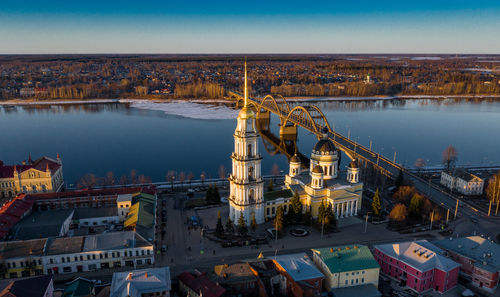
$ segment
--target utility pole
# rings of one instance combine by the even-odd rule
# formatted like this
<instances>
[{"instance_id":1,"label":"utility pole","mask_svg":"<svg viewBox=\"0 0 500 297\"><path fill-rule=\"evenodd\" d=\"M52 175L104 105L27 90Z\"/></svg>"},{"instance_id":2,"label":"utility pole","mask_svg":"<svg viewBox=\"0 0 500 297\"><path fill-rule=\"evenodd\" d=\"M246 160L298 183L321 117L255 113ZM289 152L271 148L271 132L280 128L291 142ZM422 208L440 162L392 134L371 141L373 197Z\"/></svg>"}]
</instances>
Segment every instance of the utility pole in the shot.
<instances>
[{"instance_id":1,"label":"utility pole","mask_svg":"<svg viewBox=\"0 0 500 297\"><path fill-rule=\"evenodd\" d=\"M370 152L372 149L372 140L370 140Z\"/></svg>"},{"instance_id":2,"label":"utility pole","mask_svg":"<svg viewBox=\"0 0 500 297\"><path fill-rule=\"evenodd\" d=\"M448 225L449 217L450 210L448 207L447 211L446 224L447 225Z\"/></svg>"},{"instance_id":3,"label":"utility pole","mask_svg":"<svg viewBox=\"0 0 500 297\"><path fill-rule=\"evenodd\" d=\"M348 130L348 139L350 139L350 127Z\"/></svg>"},{"instance_id":4,"label":"utility pole","mask_svg":"<svg viewBox=\"0 0 500 297\"><path fill-rule=\"evenodd\" d=\"M488 216L490 216L492 203L492 200L490 200L488 214Z\"/></svg>"},{"instance_id":5,"label":"utility pole","mask_svg":"<svg viewBox=\"0 0 500 297\"><path fill-rule=\"evenodd\" d=\"M275 259L277 255L278 243L277 245L278 237L277 222L276 218L275 220L275 246L276 246L275 251Z\"/></svg>"},{"instance_id":6,"label":"utility pole","mask_svg":"<svg viewBox=\"0 0 500 297\"><path fill-rule=\"evenodd\" d=\"M324 224L324 218L322 218L322 222L321 233L321 238L323 238Z\"/></svg>"},{"instance_id":7,"label":"utility pole","mask_svg":"<svg viewBox=\"0 0 500 297\"><path fill-rule=\"evenodd\" d=\"M367 231L367 227L368 217L369 213L371 213L371 212L367 212L366 214L365 225L364 233L368 232Z\"/></svg>"},{"instance_id":8,"label":"utility pole","mask_svg":"<svg viewBox=\"0 0 500 297\"><path fill-rule=\"evenodd\" d=\"M499 206L500 202L500 200L497 200L496 206L496 210L495 215L498 215Z\"/></svg>"},{"instance_id":9,"label":"utility pole","mask_svg":"<svg viewBox=\"0 0 500 297\"><path fill-rule=\"evenodd\" d=\"M454 214L454 219L456 219L457 215L458 208L459 202L459 201L457 198L456 206Z\"/></svg>"},{"instance_id":10,"label":"utility pole","mask_svg":"<svg viewBox=\"0 0 500 297\"><path fill-rule=\"evenodd\" d=\"M394 158L393 163L396 163L396 150L394 153Z\"/></svg>"},{"instance_id":11,"label":"utility pole","mask_svg":"<svg viewBox=\"0 0 500 297\"><path fill-rule=\"evenodd\" d=\"M431 214L430 231L432 231L433 217L434 211L432 211Z\"/></svg>"}]
</instances>

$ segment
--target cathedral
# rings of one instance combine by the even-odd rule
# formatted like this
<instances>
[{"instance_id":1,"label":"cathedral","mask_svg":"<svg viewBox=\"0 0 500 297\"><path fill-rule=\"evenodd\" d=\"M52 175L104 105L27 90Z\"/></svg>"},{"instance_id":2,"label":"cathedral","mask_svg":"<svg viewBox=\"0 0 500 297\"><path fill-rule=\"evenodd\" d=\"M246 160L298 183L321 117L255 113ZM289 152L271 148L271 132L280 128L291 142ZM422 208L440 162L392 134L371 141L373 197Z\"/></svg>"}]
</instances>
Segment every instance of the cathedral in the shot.
<instances>
[{"instance_id":1,"label":"cathedral","mask_svg":"<svg viewBox=\"0 0 500 297\"><path fill-rule=\"evenodd\" d=\"M237 117L237 125L234 135L234 151L231 156L232 160L232 172L230 176L229 217L233 222L237 222L241 214L249 225L253 216L258 225L274 217L279 206L283 206L285 214L289 210L292 198L296 192L300 198L303 213L310 209L313 218L317 218L320 205L325 202L331 206L338 219L356 215L361 206L363 184L359 182L360 172L357 162L353 159L348 166L346 176L340 177L340 152L328 137L328 128L323 128L321 137L314 147L311 154L309 170L303 170L301 159L295 154L289 161L289 172L285 177L285 185L281 190L264 193L264 182L261 175L261 165L262 157L258 151L258 133L256 129L256 113L248 102L246 61L245 63L245 73L244 106Z\"/></svg>"}]
</instances>

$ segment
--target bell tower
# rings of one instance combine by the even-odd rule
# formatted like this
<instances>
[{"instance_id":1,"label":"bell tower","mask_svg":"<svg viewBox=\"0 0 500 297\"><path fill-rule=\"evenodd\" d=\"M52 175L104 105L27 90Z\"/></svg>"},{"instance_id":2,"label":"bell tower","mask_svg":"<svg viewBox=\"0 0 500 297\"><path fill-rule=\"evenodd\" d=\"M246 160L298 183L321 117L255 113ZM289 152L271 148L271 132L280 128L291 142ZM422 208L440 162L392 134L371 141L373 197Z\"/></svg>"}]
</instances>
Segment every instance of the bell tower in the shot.
<instances>
[{"instance_id":1,"label":"bell tower","mask_svg":"<svg viewBox=\"0 0 500 297\"><path fill-rule=\"evenodd\" d=\"M239 114L237 120L237 126L234 135L234 151L231 156L232 160L232 173L229 178L230 182L230 194L229 198L230 210L229 215L234 224L237 224L241 212L248 226L251 221L252 214L255 215L257 224L264 223L263 180L261 174L261 162L262 158L258 151L258 134L256 128L256 114L248 102L247 78L246 59L245 62L245 72L244 105Z\"/></svg>"}]
</instances>

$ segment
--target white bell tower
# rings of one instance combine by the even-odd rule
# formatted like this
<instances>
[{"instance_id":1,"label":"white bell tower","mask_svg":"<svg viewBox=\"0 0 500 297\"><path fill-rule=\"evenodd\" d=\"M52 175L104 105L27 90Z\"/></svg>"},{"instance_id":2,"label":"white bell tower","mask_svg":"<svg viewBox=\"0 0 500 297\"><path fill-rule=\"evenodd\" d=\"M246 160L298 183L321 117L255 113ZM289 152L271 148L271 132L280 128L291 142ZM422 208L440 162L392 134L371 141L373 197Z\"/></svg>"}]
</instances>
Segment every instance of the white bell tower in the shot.
<instances>
[{"instance_id":1,"label":"white bell tower","mask_svg":"<svg viewBox=\"0 0 500 297\"><path fill-rule=\"evenodd\" d=\"M248 103L247 79L246 60L245 61L245 82L244 95L245 103L238 116L237 121L237 126L234 135L234 151L231 156L232 160L232 173L229 178L230 182L230 193L229 200L230 210L229 215L234 224L237 225L241 212L248 226L251 223L252 212L255 216L257 224L264 223L263 180L261 174L261 162L262 158L258 151L258 134L256 130L256 115L252 108Z\"/></svg>"}]
</instances>

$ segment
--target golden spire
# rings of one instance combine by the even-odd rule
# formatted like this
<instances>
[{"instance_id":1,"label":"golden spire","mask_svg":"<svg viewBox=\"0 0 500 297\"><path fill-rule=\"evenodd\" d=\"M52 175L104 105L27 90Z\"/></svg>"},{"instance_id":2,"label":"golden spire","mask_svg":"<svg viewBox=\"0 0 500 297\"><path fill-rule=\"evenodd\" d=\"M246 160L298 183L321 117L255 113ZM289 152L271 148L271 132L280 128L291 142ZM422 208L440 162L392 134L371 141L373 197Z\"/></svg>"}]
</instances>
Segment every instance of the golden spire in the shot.
<instances>
[{"instance_id":1,"label":"golden spire","mask_svg":"<svg viewBox=\"0 0 500 297\"><path fill-rule=\"evenodd\" d=\"M244 103L246 107L247 105L248 98L247 81L247 66L246 57L245 55L244 69L245 73L244 74Z\"/></svg>"}]
</instances>

